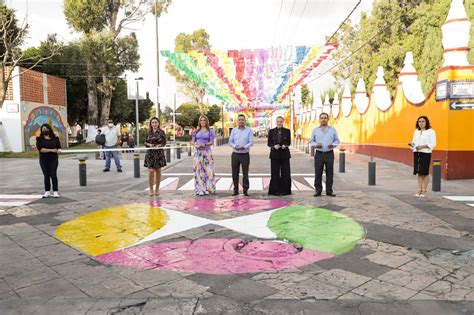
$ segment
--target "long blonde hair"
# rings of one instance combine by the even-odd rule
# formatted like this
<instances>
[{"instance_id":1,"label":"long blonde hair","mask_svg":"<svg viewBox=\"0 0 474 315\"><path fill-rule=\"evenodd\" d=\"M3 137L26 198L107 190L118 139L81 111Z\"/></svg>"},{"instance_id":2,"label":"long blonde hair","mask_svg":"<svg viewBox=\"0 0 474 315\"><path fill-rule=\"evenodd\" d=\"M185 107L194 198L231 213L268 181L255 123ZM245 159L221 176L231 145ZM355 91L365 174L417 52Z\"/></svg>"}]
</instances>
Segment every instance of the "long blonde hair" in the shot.
<instances>
[{"instance_id":1,"label":"long blonde hair","mask_svg":"<svg viewBox=\"0 0 474 315\"><path fill-rule=\"evenodd\" d=\"M209 120L207 116L203 115L202 114L199 118L198 122L198 126L196 130L198 133L201 129L201 118L204 118L206 121L206 127L209 132L210 129L209 124Z\"/></svg>"}]
</instances>

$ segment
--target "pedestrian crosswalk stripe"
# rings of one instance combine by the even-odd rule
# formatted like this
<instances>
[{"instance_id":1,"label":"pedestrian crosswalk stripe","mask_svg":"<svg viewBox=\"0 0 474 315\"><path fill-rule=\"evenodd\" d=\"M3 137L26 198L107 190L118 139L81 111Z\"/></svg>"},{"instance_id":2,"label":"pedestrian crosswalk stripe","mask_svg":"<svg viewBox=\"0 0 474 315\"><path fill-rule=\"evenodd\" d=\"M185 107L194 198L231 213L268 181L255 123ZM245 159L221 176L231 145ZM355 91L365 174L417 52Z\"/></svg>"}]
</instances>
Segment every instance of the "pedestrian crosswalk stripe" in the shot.
<instances>
[{"instance_id":1,"label":"pedestrian crosswalk stripe","mask_svg":"<svg viewBox=\"0 0 474 315\"><path fill-rule=\"evenodd\" d=\"M457 201L470 202L474 201L474 196L444 196L444 198L454 201Z\"/></svg>"},{"instance_id":2,"label":"pedestrian crosswalk stripe","mask_svg":"<svg viewBox=\"0 0 474 315\"><path fill-rule=\"evenodd\" d=\"M160 186L160 190L169 191L175 190L184 191L194 191L194 178L187 180L177 177L169 177L162 180ZM267 191L270 181L270 177L249 177L249 191ZM314 183L314 177L304 177L304 179L309 185L306 184L292 178L292 191L310 191L314 190L313 181ZM233 190L233 181L231 177L216 177L216 191L229 191ZM242 190L241 179L239 185L239 190ZM325 190L325 184L323 181L323 190ZM146 191L149 191L147 187Z\"/></svg>"},{"instance_id":3,"label":"pedestrian crosswalk stripe","mask_svg":"<svg viewBox=\"0 0 474 315\"><path fill-rule=\"evenodd\" d=\"M469 206L474 207L474 204L466 204Z\"/></svg>"},{"instance_id":4,"label":"pedestrian crosswalk stripe","mask_svg":"<svg viewBox=\"0 0 474 315\"><path fill-rule=\"evenodd\" d=\"M24 205L39 199L43 197L40 195L26 195L22 194L14 195L10 194L6 195L0 195L0 207L12 207Z\"/></svg>"}]
</instances>

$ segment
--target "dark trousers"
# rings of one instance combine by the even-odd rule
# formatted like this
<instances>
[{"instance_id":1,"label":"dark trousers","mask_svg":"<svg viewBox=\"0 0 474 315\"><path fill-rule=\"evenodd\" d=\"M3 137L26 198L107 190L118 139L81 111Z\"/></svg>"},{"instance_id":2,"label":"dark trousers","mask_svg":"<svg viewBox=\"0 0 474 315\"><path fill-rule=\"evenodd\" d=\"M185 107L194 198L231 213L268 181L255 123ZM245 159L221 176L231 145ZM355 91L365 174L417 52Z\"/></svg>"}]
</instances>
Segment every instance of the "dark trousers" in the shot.
<instances>
[{"instance_id":1,"label":"dark trousers","mask_svg":"<svg viewBox=\"0 0 474 315\"><path fill-rule=\"evenodd\" d=\"M51 181L53 186L53 191L58 191L58 180L57 176L58 160L57 158L51 158L45 157L47 158L40 158L40 164L44 177L44 183L45 191L50 191L51 189Z\"/></svg>"},{"instance_id":2,"label":"dark trousers","mask_svg":"<svg viewBox=\"0 0 474 315\"><path fill-rule=\"evenodd\" d=\"M291 194L291 186L290 163L290 159L271 159L271 179L268 194L271 195L286 195Z\"/></svg>"},{"instance_id":3,"label":"dark trousers","mask_svg":"<svg viewBox=\"0 0 474 315\"><path fill-rule=\"evenodd\" d=\"M234 188L234 191L238 191L239 187L239 177L240 165L242 165L243 183L243 188L246 192L249 188L249 180L248 175L249 171L250 157L249 153L232 153L231 160L232 172L232 176Z\"/></svg>"},{"instance_id":4,"label":"dark trousers","mask_svg":"<svg viewBox=\"0 0 474 315\"><path fill-rule=\"evenodd\" d=\"M315 179L314 184L316 193L322 193L322 180L323 168L325 168L326 176L326 194L332 194L333 192L334 156L334 152L332 151L326 152L316 151L314 159L315 175Z\"/></svg>"}]
</instances>

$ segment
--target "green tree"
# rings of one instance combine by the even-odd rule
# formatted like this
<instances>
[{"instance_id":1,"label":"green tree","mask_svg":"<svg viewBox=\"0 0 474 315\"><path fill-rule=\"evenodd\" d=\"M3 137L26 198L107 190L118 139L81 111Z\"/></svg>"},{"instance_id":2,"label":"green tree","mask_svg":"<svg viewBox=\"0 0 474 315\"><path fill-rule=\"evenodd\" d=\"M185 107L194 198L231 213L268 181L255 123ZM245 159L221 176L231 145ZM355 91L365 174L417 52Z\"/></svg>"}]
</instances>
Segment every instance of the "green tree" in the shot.
<instances>
[{"instance_id":1,"label":"green tree","mask_svg":"<svg viewBox=\"0 0 474 315\"><path fill-rule=\"evenodd\" d=\"M443 52L441 27L445 22L452 0L428 0L424 1L414 0L380 0L375 2L370 15L362 14L359 23L347 23L343 25L337 39L340 46L335 55L335 60L342 63L332 73L339 82L349 78L354 89L360 76L364 79L369 92L376 77L376 70L378 66L383 66L385 71L385 79L390 90L393 94L397 85L399 72L403 66L404 57L407 51L412 51L414 56L414 66L418 71L424 92L428 93L432 88L436 70L442 66L443 60ZM474 19L474 0L466 0L464 4L469 19ZM474 61L474 55L472 48L467 60ZM470 48L474 47L474 41L470 40ZM471 34L471 40L474 35L474 25Z\"/></svg>"},{"instance_id":2,"label":"green tree","mask_svg":"<svg viewBox=\"0 0 474 315\"><path fill-rule=\"evenodd\" d=\"M312 96L307 84L302 84L301 87L301 102L304 106L311 105L312 103Z\"/></svg>"},{"instance_id":3,"label":"green tree","mask_svg":"<svg viewBox=\"0 0 474 315\"><path fill-rule=\"evenodd\" d=\"M203 29L198 29L191 34L179 33L175 40L175 51L188 52L194 50L199 51L210 50L211 46L209 42L209 34ZM190 79L179 71L170 61L167 61L166 67L166 71L175 78L176 81L184 93L192 99L196 104L203 104L203 100L206 90L198 83ZM206 111L201 108L200 110L204 113Z\"/></svg>"},{"instance_id":4,"label":"green tree","mask_svg":"<svg viewBox=\"0 0 474 315\"><path fill-rule=\"evenodd\" d=\"M208 107L207 116L209 120L209 125L212 126L218 121L220 120L221 116L222 109L221 106L215 104Z\"/></svg>"},{"instance_id":5,"label":"green tree","mask_svg":"<svg viewBox=\"0 0 474 315\"><path fill-rule=\"evenodd\" d=\"M200 109L199 104L195 103L184 103L177 108L176 112L182 114L176 116L176 123L184 127L186 126L190 126L197 127L200 115Z\"/></svg>"},{"instance_id":6,"label":"green tree","mask_svg":"<svg viewBox=\"0 0 474 315\"><path fill-rule=\"evenodd\" d=\"M135 101L128 99L127 87L127 83L123 80L119 80L116 85L112 99L112 103L110 115L110 119L112 119L116 122L119 122L123 124L128 123L135 125L136 121ZM148 97L147 94L147 99L138 101L139 122L142 123L146 121L150 118L150 110L152 109L153 103Z\"/></svg>"},{"instance_id":7,"label":"green tree","mask_svg":"<svg viewBox=\"0 0 474 315\"><path fill-rule=\"evenodd\" d=\"M163 123L168 123L173 121L173 109L170 107L165 107L164 111L162 112L161 117L163 121Z\"/></svg>"},{"instance_id":8,"label":"green tree","mask_svg":"<svg viewBox=\"0 0 474 315\"><path fill-rule=\"evenodd\" d=\"M80 44L75 42L65 45L57 41L55 36L49 36L47 40L40 43L39 47L31 47L24 51L25 59L21 62L20 66L25 67L29 67L33 65L35 70L52 75L64 78L66 80L68 112L68 122L70 126L76 123L81 124L87 122L87 107L88 99L87 90L86 69ZM49 59L38 62L39 60L43 59L55 50L59 51L58 54Z\"/></svg>"}]
</instances>

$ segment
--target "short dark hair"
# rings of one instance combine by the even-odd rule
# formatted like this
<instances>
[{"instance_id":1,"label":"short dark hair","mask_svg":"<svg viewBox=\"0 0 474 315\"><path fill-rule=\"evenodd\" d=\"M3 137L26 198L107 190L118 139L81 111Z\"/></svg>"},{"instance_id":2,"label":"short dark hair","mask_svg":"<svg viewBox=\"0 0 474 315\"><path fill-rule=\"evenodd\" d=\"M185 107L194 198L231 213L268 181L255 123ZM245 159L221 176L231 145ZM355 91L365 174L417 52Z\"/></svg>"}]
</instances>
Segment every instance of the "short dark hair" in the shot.
<instances>
[{"instance_id":1,"label":"short dark hair","mask_svg":"<svg viewBox=\"0 0 474 315\"><path fill-rule=\"evenodd\" d=\"M322 115L326 115L327 117L328 118L329 118L329 114L328 114L324 112L322 112L319 116L320 119Z\"/></svg>"},{"instance_id":2,"label":"short dark hair","mask_svg":"<svg viewBox=\"0 0 474 315\"><path fill-rule=\"evenodd\" d=\"M425 126L426 130L427 130L431 128L431 125L429 120L427 116L419 116L416 121L416 129L421 130L421 129L418 124L419 119L424 119L426 122L426 128Z\"/></svg>"},{"instance_id":3,"label":"short dark hair","mask_svg":"<svg viewBox=\"0 0 474 315\"><path fill-rule=\"evenodd\" d=\"M244 114L240 114L239 113L238 118L243 117L246 119L246 116Z\"/></svg>"}]
</instances>

